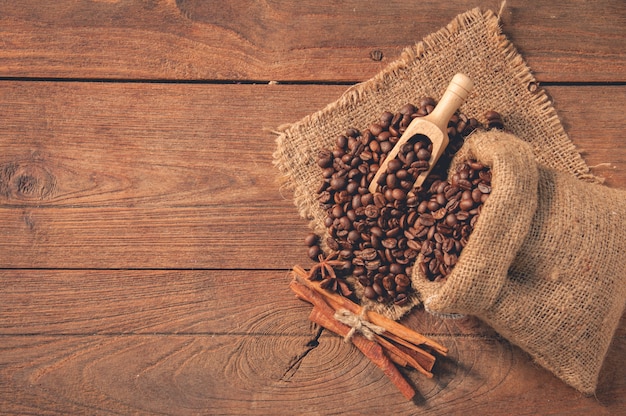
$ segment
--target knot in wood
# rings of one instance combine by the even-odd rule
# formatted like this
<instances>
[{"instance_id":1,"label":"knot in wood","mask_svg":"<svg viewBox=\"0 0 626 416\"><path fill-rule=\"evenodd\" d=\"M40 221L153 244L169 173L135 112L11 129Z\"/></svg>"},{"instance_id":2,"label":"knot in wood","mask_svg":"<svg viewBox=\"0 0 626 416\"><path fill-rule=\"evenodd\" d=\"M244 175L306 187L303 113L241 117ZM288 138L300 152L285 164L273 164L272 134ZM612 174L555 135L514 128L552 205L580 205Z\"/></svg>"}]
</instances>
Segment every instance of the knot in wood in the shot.
<instances>
[{"instance_id":1,"label":"knot in wood","mask_svg":"<svg viewBox=\"0 0 626 416\"><path fill-rule=\"evenodd\" d=\"M370 59L372 59L374 61L381 61L383 58L383 53L381 50L375 49L377 50L372 50L370 53Z\"/></svg>"},{"instance_id":2,"label":"knot in wood","mask_svg":"<svg viewBox=\"0 0 626 416\"><path fill-rule=\"evenodd\" d=\"M0 195L6 198L22 200L43 200L48 199L53 192L56 186L56 181L54 177L46 168L36 161L19 161L5 163L0 165Z\"/></svg>"}]
</instances>

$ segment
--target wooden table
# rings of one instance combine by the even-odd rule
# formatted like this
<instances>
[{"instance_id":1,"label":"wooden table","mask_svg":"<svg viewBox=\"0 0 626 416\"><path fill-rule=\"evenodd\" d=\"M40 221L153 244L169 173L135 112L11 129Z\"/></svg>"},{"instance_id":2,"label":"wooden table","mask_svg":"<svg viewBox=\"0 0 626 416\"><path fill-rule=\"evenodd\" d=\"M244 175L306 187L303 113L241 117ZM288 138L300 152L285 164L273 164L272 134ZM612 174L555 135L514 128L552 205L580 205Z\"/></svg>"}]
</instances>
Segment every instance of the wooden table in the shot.
<instances>
[{"instance_id":1,"label":"wooden table","mask_svg":"<svg viewBox=\"0 0 626 416\"><path fill-rule=\"evenodd\" d=\"M417 312L403 322L449 346L450 358L439 362L432 380L407 372L419 392L416 401L407 403L379 370L341 338L308 324L309 306L295 299L288 288L287 270L295 264L310 265L302 242L308 227L298 216L289 195L279 190L273 165L274 137L271 130L322 108L355 83L369 79L411 45L448 23L454 16L476 6L498 10L497 0L463 1L219 1L26 0L0 3L0 292L0 414L626 414L626 319L622 322L605 363L596 397L586 398L532 362L527 355L472 318L448 322ZM595 174L605 177L607 186L626 188L626 3L620 0L508 0L502 15L503 28L550 95L566 129Z\"/></svg>"}]
</instances>

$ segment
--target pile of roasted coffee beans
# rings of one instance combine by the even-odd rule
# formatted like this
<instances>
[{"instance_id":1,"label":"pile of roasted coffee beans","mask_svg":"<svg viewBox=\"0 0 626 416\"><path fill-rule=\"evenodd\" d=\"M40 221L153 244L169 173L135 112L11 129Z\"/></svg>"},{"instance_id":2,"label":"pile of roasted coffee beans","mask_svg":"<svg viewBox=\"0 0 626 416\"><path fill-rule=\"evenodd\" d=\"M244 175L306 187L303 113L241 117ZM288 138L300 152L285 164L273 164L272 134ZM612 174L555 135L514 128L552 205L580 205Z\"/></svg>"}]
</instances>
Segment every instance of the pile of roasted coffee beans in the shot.
<instances>
[{"instance_id":1,"label":"pile of roasted coffee beans","mask_svg":"<svg viewBox=\"0 0 626 416\"><path fill-rule=\"evenodd\" d=\"M491 171L475 160L469 160L457 167L456 172L446 181L437 179L432 185L417 209L419 216L413 227L408 230L408 234L415 237L414 247L419 247L421 255L419 263L422 273L432 281L436 281L446 277L455 265L462 250L466 245L483 205L491 191Z\"/></svg>"},{"instance_id":2,"label":"pile of roasted coffee beans","mask_svg":"<svg viewBox=\"0 0 626 416\"><path fill-rule=\"evenodd\" d=\"M353 275L363 287L366 298L386 303L406 304L411 287L410 278L415 261L421 259L418 265L430 280L441 280L450 272L468 239L483 203L491 191L489 170L475 161L468 161L450 179L446 178L451 159L460 148L466 136L481 125L474 119L461 114L453 115L448 125L449 146L421 187L413 189L413 184L418 175L429 168L432 145L428 137L416 135L403 146L396 158L389 163L387 171L380 179L378 192L371 194L368 188L381 163L413 119L430 114L436 103L432 98L423 98L417 105L407 104L394 113L384 112L378 121L362 132L351 128L337 138L334 148L321 151L317 158L323 179L317 193L321 205L327 214L325 221L329 236L323 243L344 263L337 270L338 279ZM306 237L310 257L318 262L322 252L320 240L313 234ZM488 122L487 128L502 128L502 119L498 113L491 111L485 115Z\"/></svg>"}]
</instances>

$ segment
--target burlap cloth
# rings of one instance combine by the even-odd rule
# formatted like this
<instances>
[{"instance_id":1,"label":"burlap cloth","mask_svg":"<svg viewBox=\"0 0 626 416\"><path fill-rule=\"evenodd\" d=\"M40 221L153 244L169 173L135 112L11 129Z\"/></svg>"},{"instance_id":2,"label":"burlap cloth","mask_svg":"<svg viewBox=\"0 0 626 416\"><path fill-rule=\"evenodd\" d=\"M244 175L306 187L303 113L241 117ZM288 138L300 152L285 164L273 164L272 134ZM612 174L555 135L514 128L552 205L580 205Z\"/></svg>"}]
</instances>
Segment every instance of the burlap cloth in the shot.
<instances>
[{"instance_id":1,"label":"burlap cloth","mask_svg":"<svg viewBox=\"0 0 626 416\"><path fill-rule=\"evenodd\" d=\"M474 88L461 109L463 113L484 123L483 115L490 109L501 113L506 128L529 146L535 161L582 182L597 182L564 130L547 94L538 85L530 70L512 44L501 31L498 17L491 10L474 9L458 16L444 28L428 36L414 46L406 49L399 58L371 79L349 89L335 102L293 124L279 127L274 162L281 174L282 186L291 189L299 214L310 222L312 229L322 237L327 234L323 223L325 213L318 203L316 192L322 180L321 171L316 162L319 150L332 148L338 135L351 127L364 130L385 111L395 111L408 102L415 103L420 97L429 96L438 100L455 73L462 72L474 80ZM414 293L406 306L381 305L362 299L367 306L397 320L420 302L420 294ZM588 383L577 387L588 392ZM513 232L502 228L504 234Z\"/></svg>"}]
</instances>

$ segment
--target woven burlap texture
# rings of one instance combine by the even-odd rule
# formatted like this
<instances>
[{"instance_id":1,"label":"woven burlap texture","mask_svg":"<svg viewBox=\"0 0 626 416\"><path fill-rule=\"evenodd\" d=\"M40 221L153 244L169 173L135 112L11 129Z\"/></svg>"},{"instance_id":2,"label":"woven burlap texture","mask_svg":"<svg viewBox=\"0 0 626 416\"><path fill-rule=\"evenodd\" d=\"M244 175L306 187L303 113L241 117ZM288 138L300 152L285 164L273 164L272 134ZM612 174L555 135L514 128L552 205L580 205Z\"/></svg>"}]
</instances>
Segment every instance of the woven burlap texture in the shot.
<instances>
[{"instance_id":1,"label":"woven burlap texture","mask_svg":"<svg viewBox=\"0 0 626 416\"><path fill-rule=\"evenodd\" d=\"M544 164L586 180L594 180L587 166L565 133L547 94L538 86L529 69L510 41L502 33L497 16L491 11L474 9L458 16L444 28L428 36L414 46L406 49L400 58L371 79L347 90L340 98L323 109L291 125L279 128L274 163L282 175L282 186L291 189L299 213L302 217L311 221L311 228L320 236L327 236L323 222L325 214L318 202L316 192L322 180L321 171L315 161L320 150L332 148L338 135L352 126L362 131L379 118L383 111L395 111L408 102L416 103L420 97L427 96L439 99L454 74L461 72L473 79L475 87L460 111L484 123L483 114L489 110L499 111L508 129L533 146L535 158ZM408 304L402 307L372 303L369 307L393 319L398 319L419 303L418 296L412 295Z\"/></svg>"},{"instance_id":2,"label":"woven burlap texture","mask_svg":"<svg viewBox=\"0 0 626 416\"><path fill-rule=\"evenodd\" d=\"M505 338L525 350L540 364L583 393L590 394L595 391L601 366L626 305L626 202L626 192L580 181L571 176L535 162L531 147L510 134L494 131L474 133L456 156L452 166L470 157L492 167L492 193L485 203L468 243L453 270L443 282L431 282L415 273L414 286L422 295L426 309L436 313L471 314L486 322Z\"/></svg>"}]
</instances>

